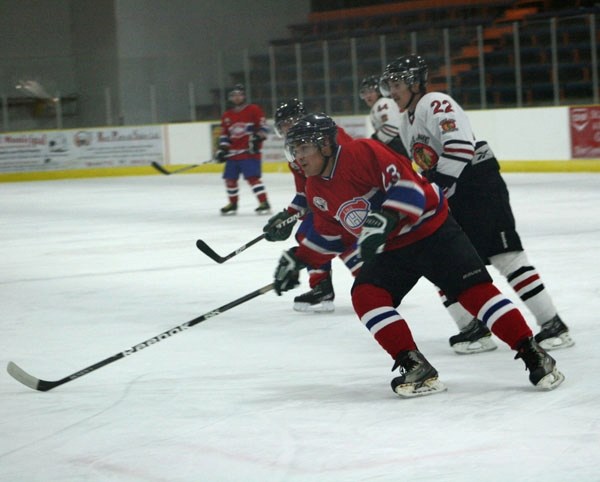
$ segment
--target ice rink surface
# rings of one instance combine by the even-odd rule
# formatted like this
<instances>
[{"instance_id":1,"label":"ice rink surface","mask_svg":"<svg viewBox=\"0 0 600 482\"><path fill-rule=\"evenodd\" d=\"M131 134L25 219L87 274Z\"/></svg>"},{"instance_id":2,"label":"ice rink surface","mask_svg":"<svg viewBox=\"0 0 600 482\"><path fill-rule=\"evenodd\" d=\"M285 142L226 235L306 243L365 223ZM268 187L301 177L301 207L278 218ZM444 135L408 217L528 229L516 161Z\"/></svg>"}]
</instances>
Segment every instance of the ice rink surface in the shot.
<instances>
[{"instance_id":1,"label":"ice rink surface","mask_svg":"<svg viewBox=\"0 0 600 482\"><path fill-rule=\"evenodd\" d=\"M21 385L5 373L6 364L12 360L36 377L55 381L269 284L281 251L294 243L259 243L220 266L196 249L195 242L200 237L223 256L260 234L266 218L255 215L256 200L243 182L238 216L225 218L217 212L227 201L219 174L175 175L0 184L0 364L0 478L1 482L96 481L140 482L403 481L600 481L600 364L600 176L596 174L506 174L519 229L531 262L537 267L577 345L572 348L552 352L567 380L553 392L540 392L530 385L524 366L503 343L495 352L466 356L454 355L446 340L457 331L429 282L421 281L400 306L421 349L436 368L449 391L430 397L401 400L390 389L392 361L353 314L349 294L351 275L337 259L334 263L335 313L319 315L293 312L293 297L308 289L304 272L302 286L279 297L272 291L137 353L43 394ZM274 210L282 209L293 197L292 176L286 173L264 176ZM519 300L492 268L496 283L515 301ZM539 331L530 312L523 311L534 332Z\"/></svg>"}]
</instances>

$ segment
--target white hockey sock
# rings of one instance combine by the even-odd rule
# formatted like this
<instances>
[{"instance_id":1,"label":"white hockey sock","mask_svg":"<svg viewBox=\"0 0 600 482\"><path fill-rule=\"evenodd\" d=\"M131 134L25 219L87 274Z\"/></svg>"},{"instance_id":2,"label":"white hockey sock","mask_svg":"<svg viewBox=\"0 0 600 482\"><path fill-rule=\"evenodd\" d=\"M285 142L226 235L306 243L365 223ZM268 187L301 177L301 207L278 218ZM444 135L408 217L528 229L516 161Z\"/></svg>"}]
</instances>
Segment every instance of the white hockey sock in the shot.
<instances>
[{"instance_id":1,"label":"white hockey sock","mask_svg":"<svg viewBox=\"0 0 600 482\"><path fill-rule=\"evenodd\" d=\"M439 294L444 305L455 322L461 333L473 319L475 317L469 313L459 302L450 302L445 295L440 289Z\"/></svg>"},{"instance_id":2,"label":"white hockey sock","mask_svg":"<svg viewBox=\"0 0 600 482\"><path fill-rule=\"evenodd\" d=\"M526 255L522 252L517 252L505 253L491 257L490 260L493 264L507 280L510 285L535 317L536 321L539 326L553 318L558 313L547 291L536 268L530 265Z\"/></svg>"}]
</instances>

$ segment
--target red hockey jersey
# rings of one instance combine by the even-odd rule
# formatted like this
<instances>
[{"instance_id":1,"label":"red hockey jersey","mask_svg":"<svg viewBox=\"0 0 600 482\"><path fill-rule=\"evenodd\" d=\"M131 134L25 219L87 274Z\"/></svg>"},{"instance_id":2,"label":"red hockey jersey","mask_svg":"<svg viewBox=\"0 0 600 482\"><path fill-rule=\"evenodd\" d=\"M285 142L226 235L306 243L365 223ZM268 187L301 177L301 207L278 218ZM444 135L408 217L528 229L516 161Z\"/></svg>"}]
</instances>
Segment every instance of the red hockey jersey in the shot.
<instances>
[{"instance_id":1,"label":"red hockey jersey","mask_svg":"<svg viewBox=\"0 0 600 482\"><path fill-rule=\"evenodd\" d=\"M378 141L367 139L358 139L339 146L332 173L328 177L312 176L307 178L305 191L308 205L314 216L314 231L307 233L296 253L299 259L312 266L318 266L342 252L355 242L370 211L384 208L401 214L401 221L388 238L384 250L394 249L410 244L428 236L439 228L448 216L447 202L438 186L430 183L414 170L409 159L398 154Z\"/></svg>"},{"instance_id":2,"label":"red hockey jersey","mask_svg":"<svg viewBox=\"0 0 600 482\"><path fill-rule=\"evenodd\" d=\"M253 159L261 159L260 152L255 154L249 154L248 152L251 136L256 133L262 132L266 135L268 131L265 115L262 109L257 104L246 104L240 110L233 108L225 111L221 119L221 133L219 139L219 147L225 147L229 153L228 160Z\"/></svg>"}]
</instances>

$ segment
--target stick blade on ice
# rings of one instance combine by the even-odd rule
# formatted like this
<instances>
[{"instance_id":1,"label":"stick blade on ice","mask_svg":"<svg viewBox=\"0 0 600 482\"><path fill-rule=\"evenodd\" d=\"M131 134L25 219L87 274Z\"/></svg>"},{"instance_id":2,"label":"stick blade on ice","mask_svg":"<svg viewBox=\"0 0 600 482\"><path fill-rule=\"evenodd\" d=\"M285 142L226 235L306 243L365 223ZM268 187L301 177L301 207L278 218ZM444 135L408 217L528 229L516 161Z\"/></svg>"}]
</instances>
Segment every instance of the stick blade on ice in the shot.
<instances>
[{"instance_id":1,"label":"stick blade on ice","mask_svg":"<svg viewBox=\"0 0 600 482\"><path fill-rule=\"evenodd\" d=\"M41 380L34 377L25 371L17 365L14 362L10 361L7 366L7 372L15 379L21 383L35 390L40 390Z\"/></svg>"}]
</instances>

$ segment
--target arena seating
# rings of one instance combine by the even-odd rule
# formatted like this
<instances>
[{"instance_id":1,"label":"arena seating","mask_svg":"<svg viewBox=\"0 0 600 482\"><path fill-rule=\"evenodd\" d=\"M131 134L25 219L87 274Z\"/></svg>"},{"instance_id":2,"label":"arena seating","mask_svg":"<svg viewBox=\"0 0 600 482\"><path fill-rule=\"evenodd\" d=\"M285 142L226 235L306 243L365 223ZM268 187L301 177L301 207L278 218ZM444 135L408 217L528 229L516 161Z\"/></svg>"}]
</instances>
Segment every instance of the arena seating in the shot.
<instances>
[{"instance_id":1,"label":"arena seating","mask_svg":"<svg viewBox=\"0 0 600 482\"><path fill-rule=\"evenodd\" d=\"M387 62L400 55L413 52L425 56L430 67L430 88L448 92L468 108L492 108L562 104L592 103L598 80L592 69L592 45L600 43L600 5L586 0L573 0L568 3L558 0L449 0L442 3L435 0L414 0L373 6L311 13L306 23L288 26L290 37L271 40L268 53L250 58L250 89L253 101L263 105L268 115L272 115L278 101L293 96L301 96L311 110L322 110L334 115L367 113L367 109L357 95L359 82L364 76L381 73ZM232 84L246 81L244 72L230 73ZM443 38L448 38L448 50ZM449 59L450 71L445 68Z\"/></svg>"}]
</instances>

